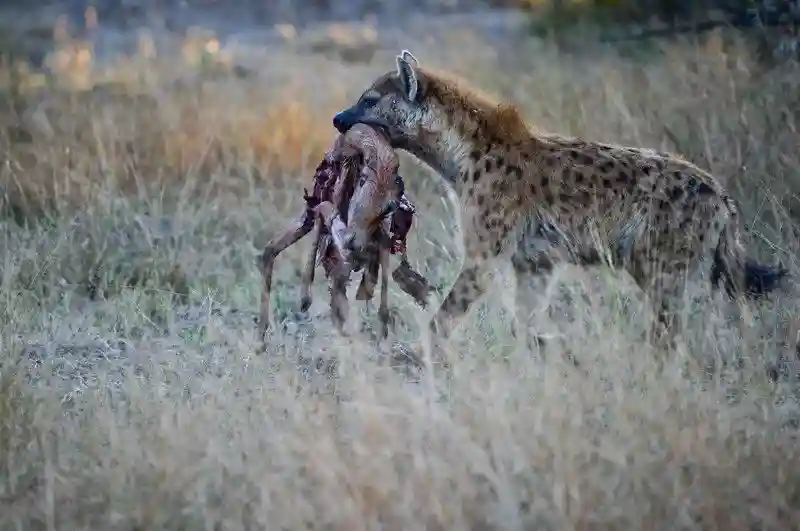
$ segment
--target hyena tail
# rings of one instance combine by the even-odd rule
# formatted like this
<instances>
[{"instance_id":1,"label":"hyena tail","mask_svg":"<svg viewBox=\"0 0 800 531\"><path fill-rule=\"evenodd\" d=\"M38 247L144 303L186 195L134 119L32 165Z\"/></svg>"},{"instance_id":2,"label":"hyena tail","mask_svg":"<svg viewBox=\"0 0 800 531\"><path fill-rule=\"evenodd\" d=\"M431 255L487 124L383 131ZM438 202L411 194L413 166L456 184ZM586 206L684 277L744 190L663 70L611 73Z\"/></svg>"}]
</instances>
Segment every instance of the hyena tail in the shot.
<instances>
[{"instance_id":1,"label":"hyena tail","mask_svg":"<svg viewBox=\"0 0 800 531\"><path fill-rule=\"evenodd\" d=\"M747 298L757 298L776 289L783 278L789 276L789 271L781 266L777 266L760 264L747 257L744 250L739 242L737 232L729 225L724 230L714 254L711 276L711 280L714 286L718 287L721 281L728 295L733 298L743 293Z\"/></svg>"}]
</instances>

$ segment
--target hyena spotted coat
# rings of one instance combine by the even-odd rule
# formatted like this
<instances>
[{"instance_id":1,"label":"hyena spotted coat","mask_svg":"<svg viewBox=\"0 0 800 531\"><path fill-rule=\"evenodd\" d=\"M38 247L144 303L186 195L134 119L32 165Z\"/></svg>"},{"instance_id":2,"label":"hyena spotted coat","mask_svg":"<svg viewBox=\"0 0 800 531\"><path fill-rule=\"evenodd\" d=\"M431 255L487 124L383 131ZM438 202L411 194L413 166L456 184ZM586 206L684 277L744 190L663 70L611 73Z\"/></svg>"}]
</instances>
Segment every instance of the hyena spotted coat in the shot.
<instances>
[{"instance_id":1,"label":"hyena spotted coat","mask_svg":"<svg viewBox=\"0 0 800 531\"><path fill-rule=\"evenodd\" d=\"M405 50L396 59L396 69L377 78L353 106L338 113L332 122L341 133L360 122L384 129L394 147L408 151L444 177L455 190L462 204L462 223L466 255L462 269L430 325L435 337L446 338L486 289L494 258L511 258L517 286L515 335L535 298L534 281L547 274L555 263L593 264L601 261L628 272L651 298L659 317L656 331L661 338L666 327L674 338L686 275L704 274L716 287L722 284L731 296L760 294L774 289L787 272L783 268L759 265L748 259L739 239L737 206L715 177L689 162L667 153L532 132L514 106L495 102L444 75L420 67L415 57Z\"/></svg>"}]
</instances>

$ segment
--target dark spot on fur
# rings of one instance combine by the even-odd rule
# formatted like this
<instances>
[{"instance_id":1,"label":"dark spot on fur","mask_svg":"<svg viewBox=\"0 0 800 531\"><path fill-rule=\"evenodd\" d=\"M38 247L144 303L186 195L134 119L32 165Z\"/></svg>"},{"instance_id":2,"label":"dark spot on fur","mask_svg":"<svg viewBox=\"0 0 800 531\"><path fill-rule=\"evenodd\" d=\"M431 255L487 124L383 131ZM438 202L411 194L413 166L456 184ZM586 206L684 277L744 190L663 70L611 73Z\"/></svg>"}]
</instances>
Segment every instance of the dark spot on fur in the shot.
<instances>
[{"instance_id":1,"label":"dark spot on fur","mask_svg":"<svg viewBox=\"0 0 800 531\"><path fill-rule=\"evenodd\" d=\"M676 171L672 173L675 180L682 180L683 178L683 173L679 171Z\"/></svg>"},{"instance_id":2,"label":"dark spot on fur","mask_svg":"<svg viewBox=\"0 0 800 531\"><path fill-rule=\"evenodd\" d=\"M693 177L688 179L688 186L692 188L695 188L697 185L697 180Z\"/></svg>"},{"instance_id":3,"label":"dark spot on fur","mask_svg":"<svg viewBox=\"0 0 800 531\"><path fill-rule=\"evenodd\" d=\"M498 255L502 253L503 249L503 238L499 238L493 243L492 247L492 251L494 255Z\"/></svg>"},{"instance_id":4,"label":"dark spot on fur","mask_svg":"<svg viewBox=\"0 0 800 531\"><path fill-rule=\"evenodd\" d=\"M482 154L481 152L477 150L473 150L470 154L471 159L476 162L481 158Z\"/></svg>"},{"instance_id":5,"label":"dark spot on fur","mask_svg":"<svg viewBox=\"0 0 800 531\"><path fill-rule=\"evenodd\" d=\"M482 171L479 169L475 169L473 172L472 179L472 183L476 183L480 180L482 175Z\"/></svg>"},{"instance_id":6,"label":"dark spot on fur","mask_svg":"<svg viewBox=\"0 0 800 531\"><path fill-rule=\"evenodd\" d=\"M591 165L595 162L593 157L590 156L584 153L583 155L582 153L578 159L579 164L587 165L587 166Z\"/></svg>"},{"instance_id":7,"label":"dark spot on fur","mask_svg":"<svg viewBox=\"0 0 800 531\"><path fill-rule=\"evenodd\" d=\"M505 161L503 157L498 157L497 160L497 164L498 168L501 167L502 167L505 165Z\"/></svg>"},{"instance_id":8,"label":"dark spot on fur","mask_svg":"<svg viewBox=\"0 0 800 531\"><path fill-rule=\"evenodd\" d=\"M607 173L611 171L614 167L614 163L610 161L606 161L599 165L598 169L602 172Z\"/></svg>"},{"instance_id":9,"label":"dark spot on fur","mask_svg":"<svg viewBox=\"0 0 800 531\"><path fill-rule=\"evenodd\" d=\"M706 183L701 183L697 189L697 193L701 195L712 195L715 193L713 189Z\"/></svg>"},{"instance_id":10,"label":"dark spot on fur","mask_svg":"<svg viewBox=\"0 0 800 531\"><path fill-rule=\"evenodd\" d=\"M610 179L603 179L603 187L606 189L611 189L613 185Z\"/></svg>"},{"instance_id":11,"label":"dark spot on fur","mask_svg":"<svg viewBox=\"0 0 800 531\"><path fill-rule=\"evenodd\" d=\"M492 171L492 160L488 158L485 161L484 166L484 170L487 174L488 173Z\"/></svg>"},{"instance_id":12,"label":"dark spot on fur","mask_svg":"<svg viewBox=\"0 0 800 531\"><path fill-rule=\"evenodd\" d=\"M677 187L670 189L668 192L668 196L671 201L677 201L681 199L684 193L682 189L678 187Z\"/></svg>"},{"instance_id":13,"label":"dark spot on fur","mask_svg":"<svg viewBox=\"0 0 800 531\"><path fill-rule=\"evenodd\" d=\"M549 184L549 178L545 176L541 178L541 186L543 187L547 187Z\"/></svg>"},{"instance_id":14,"label":"dark spot on fur","mask_svg":"<svg viewBox=\"0 0 800 531\"><path fill-rule=\"evenodd\" d=\"M513 175L515 176L517 180L521 180L523 175L521 168L517 166L513 165L509 165L506 169L506 172L508 176L512 176Z\"/></svg>"},{"instance_id":15,"label":"dark spot on fur","mask_svg":"<svg viewBox=\"0 0 800 531\"><path fill-rule=\"evenodd\" d=\"M619 183L626 184L629 182L630 178L629 174L625 172L620 172L618 176L617 177L617 182Z\"/></svg>"}]
</instances>

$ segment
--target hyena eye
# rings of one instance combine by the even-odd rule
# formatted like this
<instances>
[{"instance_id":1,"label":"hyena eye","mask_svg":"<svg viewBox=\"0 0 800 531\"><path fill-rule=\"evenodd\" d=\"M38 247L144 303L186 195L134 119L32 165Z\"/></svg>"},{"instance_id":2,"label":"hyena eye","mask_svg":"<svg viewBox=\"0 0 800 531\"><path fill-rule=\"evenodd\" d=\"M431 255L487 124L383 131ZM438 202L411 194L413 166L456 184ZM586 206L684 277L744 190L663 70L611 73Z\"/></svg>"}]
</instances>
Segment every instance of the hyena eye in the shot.
<instances>
[{"instance_id":1,"label":"hyena eye","mask_svg":"<svg viewBox=\"0 0 800 531\"><path fill-rule=\"evenodd\" d=\"M380 95L372 93L362 96L361 101L361 105L365 107L371 107L376 105L380 100Z\"/></svg>"}]
</instances>

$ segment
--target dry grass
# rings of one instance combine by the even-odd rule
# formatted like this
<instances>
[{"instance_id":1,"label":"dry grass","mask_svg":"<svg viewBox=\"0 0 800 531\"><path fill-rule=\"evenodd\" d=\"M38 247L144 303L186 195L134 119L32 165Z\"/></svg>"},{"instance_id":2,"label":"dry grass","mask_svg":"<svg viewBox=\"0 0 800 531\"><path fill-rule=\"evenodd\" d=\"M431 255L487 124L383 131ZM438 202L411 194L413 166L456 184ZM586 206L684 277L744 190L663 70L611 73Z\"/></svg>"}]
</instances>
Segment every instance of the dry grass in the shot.
<instances>
[{"instance_id":1,"label":"dry grass","mask_svg":"<svg viewBox=\"0 0 800 531\"><path fill-rule=\"evenodd\" d=\"M259 245L295 212L321 151L334 139L329 115L368 79L394 63L387 53L361 68L273 51L256 77L242 78L227 74L176 85L174 61L144 66L131 59L116 93L97 91L76 96L51 88L21 99L38 102L4 115L2 184L9 215L2 219L0 297L0 529L546 529L787 529L800 520L800 452L797 445L797 372L792 365L797 301L787 298L754 306L740 325L727 321L732 308L719 296L697 301L685 348L672 353L654 352L641 337L650 317L640 301L609 275L564 269L543 295L544 308L533 324L564 336L564 346L582 363L579 371L552 354L545 361L511 349L500 289L472 316L453 346L464 355L449 379L436 382L435 395L380 364L369 336L337 339L325 313L324 281L318 281L313 323L296 314L298 267L308 244L291 249L278 259L275 310L285 323L261 353L253 333L261 278L255 264ZM413 51L423 60L454 68L474 82L513 98L542 129L677 150L719 174L742 202L748 224L762 234L751 243L754 254L793 265L798 243L792 225L800 183L798 64L763 74L739 47L725 48L718 39L698 48L676 45L643 64L600 50L584 57L560 56L538 42L522 43L513 69L500 66L485 49L423 45ZM422 217L410 241L412 262L440 284L452 282L459 262L444 188L406 156L403 171ZM339 379L297 370L297 359L321 353L339 356ZM405 318L396 335L410 339L419 328L413 304L395 290L391 299Z\"/></svg>"}]
</instances>

